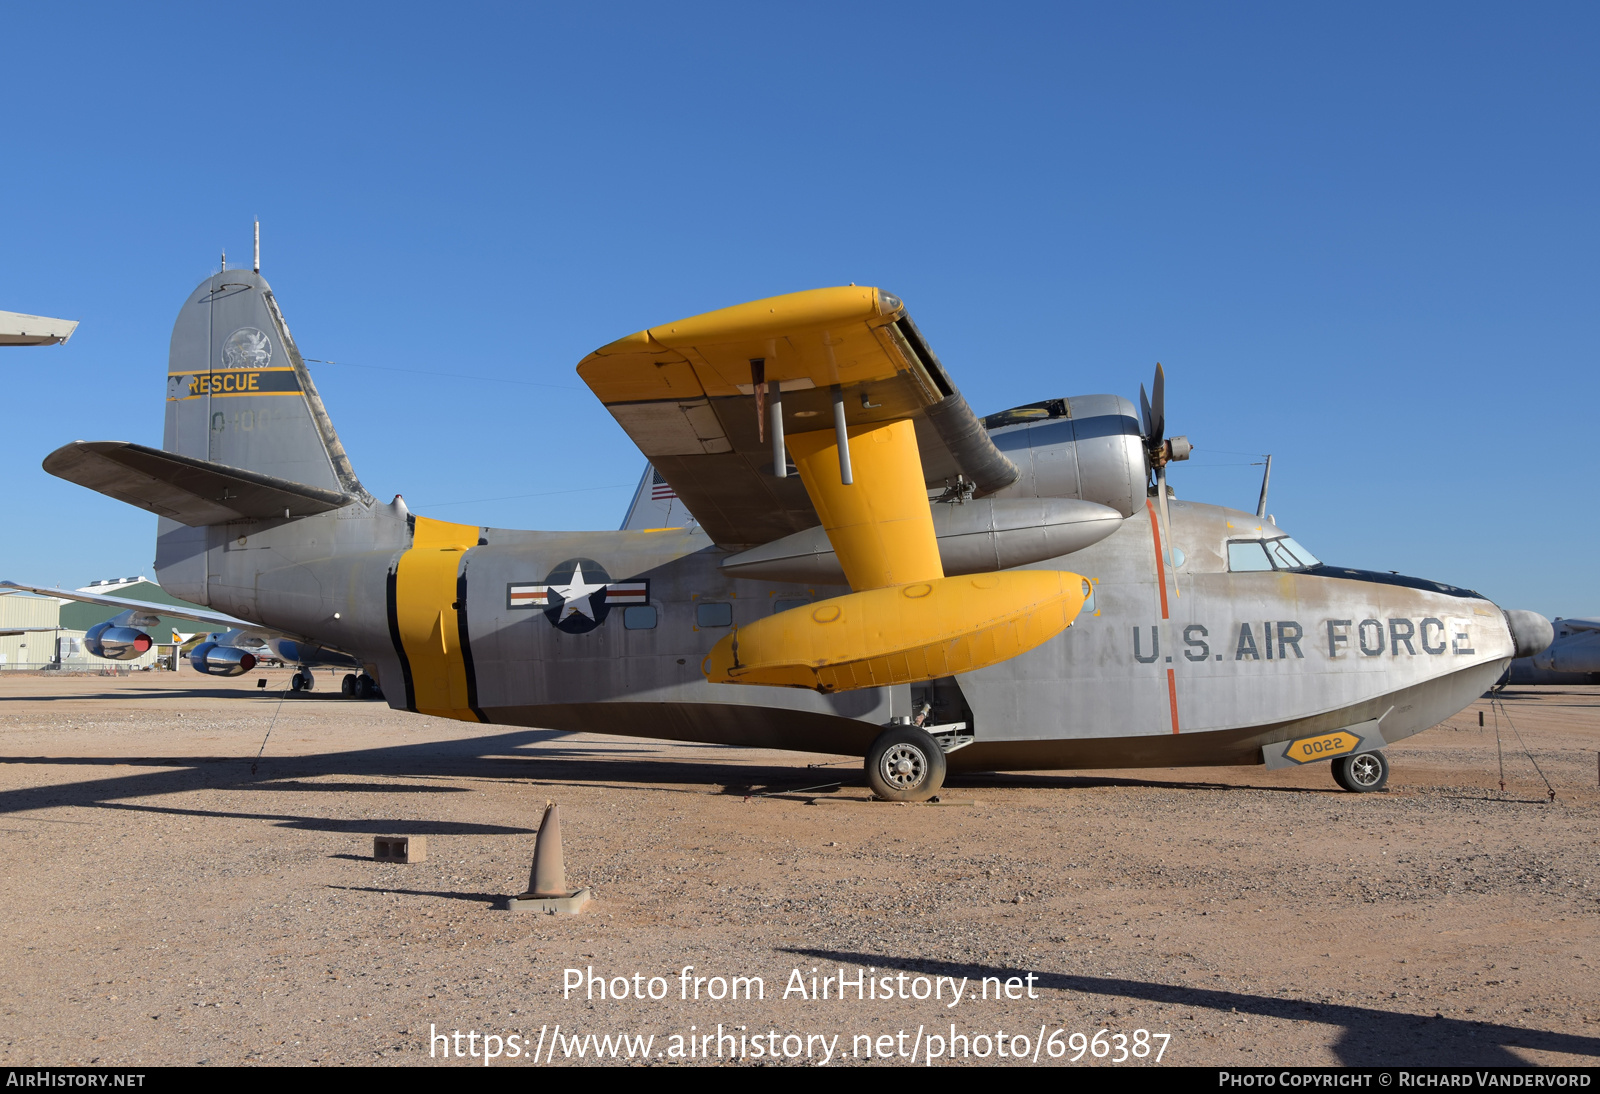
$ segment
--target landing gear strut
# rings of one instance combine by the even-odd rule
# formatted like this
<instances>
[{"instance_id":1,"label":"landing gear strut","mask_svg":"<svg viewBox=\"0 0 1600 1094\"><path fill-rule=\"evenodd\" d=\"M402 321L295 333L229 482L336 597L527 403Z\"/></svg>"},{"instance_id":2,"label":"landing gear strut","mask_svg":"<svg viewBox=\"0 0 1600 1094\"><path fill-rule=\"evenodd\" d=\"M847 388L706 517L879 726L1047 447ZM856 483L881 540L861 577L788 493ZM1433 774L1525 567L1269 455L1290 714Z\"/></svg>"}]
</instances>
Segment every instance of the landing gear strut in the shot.
<instances>
[{"instance_id":1,"label":"landing gear strut","mask_svg":"<svg viewBox=\"0 0 1600 1094\"><path fill-rule=\"evenodd\" d=\"M1346 792L1365 793L1381 790L1386 784L1389 773L1389 764L1382 751L1371 751L1350 756L1338 757L1332 761L1332 772L1335 780Z\"/></svg>"}]
</instances>

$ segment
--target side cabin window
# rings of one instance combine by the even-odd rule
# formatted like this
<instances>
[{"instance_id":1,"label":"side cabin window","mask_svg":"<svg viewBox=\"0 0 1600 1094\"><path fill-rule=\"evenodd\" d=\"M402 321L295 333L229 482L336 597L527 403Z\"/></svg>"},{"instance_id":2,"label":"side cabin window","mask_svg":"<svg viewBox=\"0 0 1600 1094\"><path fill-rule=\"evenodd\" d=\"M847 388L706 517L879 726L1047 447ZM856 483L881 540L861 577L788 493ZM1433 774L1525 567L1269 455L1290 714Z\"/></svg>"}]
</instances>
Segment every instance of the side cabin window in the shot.
<instances>
[{"instance_id":1,"label":"side cabin window","mask_svg":"<svg viewBox=\"0 0 1600 1094\"><path fill-rule=\"evenodd\" d=\"M810 599L778 598L773 601L772 610L773 614L796 608L804 607L811 603Z\"/></svg>"},{"instance_id":2,"label":"side cabin window","mask_svg":"<svg viewBox=\"0 0 1600 1094\"><path fill-rule=\"evenodd\" d=\"M1246 541L1244 542L1229 542L1228 547L1229 572L1250 572L1269 571L1273 568L1261 541Z\"/></svg>"},{"instance_id":3,"label":"side cabin window","mask_svg":"<svg viewBox=\"0 0 1600 1094\"><path fill-rule=\"evenodd\" d=\"M1285 571L1305 569L1320 564L1320 560L1288 536L1266 541L1236 541L1228 543L1229 572L1258 572L1276 569Z\"/></svg>"},{"instance_id":4,"label":"side cabin window","mask_svg":"<svg viewBox=\"0 0 1600 1094\"><path fill-rule=\"evenodd\" d=\"M654 629L657 625L658 618L657 607L650 605L633 605L624 607L623 615L624 627L629 630Z\"/></svg>"},{"instance_id":5,"label":"side cabin window","mask_svg":"<svg viewBox=\"0 0 1600 1094\"><path fill-rule=\"evenodd\" d=\"M1321 561L1290 537L1266 541L1265 547L1275 566L1280 569L1296 569L1319 565Z\"/></svg>"},{"instance_id":6,"label":"side cabin window","mask_svg":"<svg viewBox=\"0 0 1600 1094\"><path fill-rule=\"evenodd\" d=\"M732 619L732 608L730 603L702 603L697 606L696 617L697 625L702 628L717 628L730 626Z\"/></svg>"}]
</instances>

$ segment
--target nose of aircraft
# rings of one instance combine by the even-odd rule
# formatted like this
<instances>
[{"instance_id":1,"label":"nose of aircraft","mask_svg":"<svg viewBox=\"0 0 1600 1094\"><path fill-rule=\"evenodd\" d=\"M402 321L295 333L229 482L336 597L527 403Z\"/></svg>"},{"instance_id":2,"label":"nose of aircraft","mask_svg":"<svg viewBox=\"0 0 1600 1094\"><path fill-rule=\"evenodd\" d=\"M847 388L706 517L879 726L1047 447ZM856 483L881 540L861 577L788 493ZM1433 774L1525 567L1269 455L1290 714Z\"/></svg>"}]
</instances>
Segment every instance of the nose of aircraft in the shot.
<instances>
[{"instance_id":1,"label":"nose of aircraft","mask_svg":"<svg viewBox=\"0 0 1600 1094\"><path fill-rule=\"evenodd\" d=\"M1553 624L1545 617L1535 612L1523 610L1503 610L1514 644L1514 658L1523 658L1532 656L1546 649L1554 639Z\"/></svg>"}]
</instances>

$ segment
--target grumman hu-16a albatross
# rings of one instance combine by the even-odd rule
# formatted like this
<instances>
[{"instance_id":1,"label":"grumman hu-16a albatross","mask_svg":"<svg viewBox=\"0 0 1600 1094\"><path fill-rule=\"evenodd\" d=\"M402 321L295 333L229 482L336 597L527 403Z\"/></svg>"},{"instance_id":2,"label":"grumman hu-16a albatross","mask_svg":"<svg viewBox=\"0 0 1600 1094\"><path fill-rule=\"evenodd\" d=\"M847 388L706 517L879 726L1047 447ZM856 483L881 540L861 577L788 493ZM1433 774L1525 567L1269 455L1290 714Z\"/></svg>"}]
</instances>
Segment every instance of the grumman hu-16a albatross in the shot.
<instances>
[{"instance_id":1,"label":"grumman hu-16a albatross","mask_svg":"<svg viewBox=\"0 0 1600 1094\"><path fill-rule=\"evenodd\" d=\"M1547 644L1550 624L1532 613L1505 612L1477 593L1437 582L1327 566L1261 515L1168 498L1166 465L1190 454L1185 438L1166 438L1161 371L1141 410L1110 394L1051 399L979 419L893 295L870 287L825 288L762 300L643 330L597 349L576 370L651 463L622 531L580 533L507 530L433 520L375 500L359 482L266 282L255 272L228 269L201 284L182 308L172 335L163 450L122 442L74 442L48 456L46 471L159 514L156 572L169 593L216 610L194 616L222 630L194 655L201 671L246 672L244 647L265 639L300 663L343 658L361 668L346 689L380 687L393 707L466 721L864 756L868 782L883 799L927 800L951 771L1333 762L1334 777L1352 792L1381 788L1388 774L1381 748L1456 713L1496 681L1510 660ZM693 520L681 528L640 528L667 503Z\"/></svg>"}]
</instances>

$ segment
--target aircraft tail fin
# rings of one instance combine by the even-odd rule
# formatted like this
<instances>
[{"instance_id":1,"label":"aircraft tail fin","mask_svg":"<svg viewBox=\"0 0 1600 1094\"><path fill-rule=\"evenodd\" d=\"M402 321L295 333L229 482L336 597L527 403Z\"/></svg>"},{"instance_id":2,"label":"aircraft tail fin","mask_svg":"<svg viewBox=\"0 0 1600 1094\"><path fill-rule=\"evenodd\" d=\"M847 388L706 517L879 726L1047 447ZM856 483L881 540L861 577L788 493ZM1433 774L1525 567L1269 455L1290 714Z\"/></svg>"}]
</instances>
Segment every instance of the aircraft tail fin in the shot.
<instances>
[{"instance_id":1,"label":"aircraft tail fin","mask_svg":"<svg viewBox=\"0 0 1600 1094\"><path fill-rule=\"evenodd\" d=\"M206 279L185 302L174 325L169 356L163 449L178 456L266 476L273 480L370 502L371 498L357 478L267 282L257 273L245 270L225 270Z\"/></svg>"},{"instance_id":2,"label":"aircraft tail fin","mask_svg":"<svg viewBox=\"0 0 1600 1094\"><path fill-rule=\"evenodd\" d=\"M621 528L625 531L686 527L696 523L688 509L653 465L647 464Z\"/></svg>"}]
</instances>

